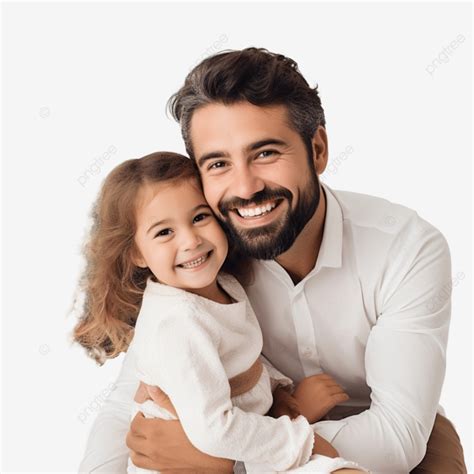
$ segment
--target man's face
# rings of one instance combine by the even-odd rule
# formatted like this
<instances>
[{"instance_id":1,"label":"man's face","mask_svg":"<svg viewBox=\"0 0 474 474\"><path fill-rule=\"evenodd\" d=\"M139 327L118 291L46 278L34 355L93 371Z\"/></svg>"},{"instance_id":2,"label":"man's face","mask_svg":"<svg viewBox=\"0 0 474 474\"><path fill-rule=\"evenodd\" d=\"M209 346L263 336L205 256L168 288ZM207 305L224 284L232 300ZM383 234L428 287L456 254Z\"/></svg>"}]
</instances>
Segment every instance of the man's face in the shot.
<instances>
[{"instance_id":1,"label":"man's face","mask_svg":"<svg viewBox=\"0 0 474 474\"><path fill-rule=\"evenodd\" d=\"M318 205L320 196L318 178L313 165L308 162L308 152L299 134L290 127L286 109L283 105L260 107L245 102L228 105L216 103L200 108L193 114L190 131L194 155L202 177L205 197L220 220L232 242L246 255L260 259L272 259L289 249L303 228L313 215Z\"/></svg>"}]
</instances>

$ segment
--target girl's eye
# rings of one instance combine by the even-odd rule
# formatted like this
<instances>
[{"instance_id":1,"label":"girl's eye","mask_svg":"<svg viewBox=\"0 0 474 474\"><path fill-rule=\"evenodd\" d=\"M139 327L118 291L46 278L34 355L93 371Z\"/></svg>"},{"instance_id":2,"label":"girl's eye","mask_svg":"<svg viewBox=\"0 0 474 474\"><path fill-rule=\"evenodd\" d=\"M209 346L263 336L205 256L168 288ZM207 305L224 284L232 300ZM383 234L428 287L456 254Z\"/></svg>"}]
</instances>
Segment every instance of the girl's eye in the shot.
<instances>
[{"instance_id":1,"label":"girl's eye","mask_svg":"<svg viewBox=\"0 0 474 474\"><path fill-rule=\"evenodd\" d=\"M170 235L171 231L172 230L168 228L160 231L154 236L157 237L161 237Z\"/></svg>"},{"instance_id":2,"label":"girl's eye","mask_svg":"<svg viewBox=\"0 0 474 474\"><path fill-rule=\"evenodd\" d=\"M205 219L211 215L207 213L201 213L194 217L193 222L199 222Z\"/></svg>"}]
</instances>

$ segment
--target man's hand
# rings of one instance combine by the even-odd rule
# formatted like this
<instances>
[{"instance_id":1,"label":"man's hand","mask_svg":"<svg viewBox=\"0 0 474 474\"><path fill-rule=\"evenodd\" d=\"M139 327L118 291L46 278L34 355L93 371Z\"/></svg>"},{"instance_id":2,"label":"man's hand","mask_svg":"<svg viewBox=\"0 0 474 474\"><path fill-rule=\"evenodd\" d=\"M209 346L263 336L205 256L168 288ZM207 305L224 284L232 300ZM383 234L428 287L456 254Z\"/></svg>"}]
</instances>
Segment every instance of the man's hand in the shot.
<instances>
[{"instance_id":1,"label":"man's hand","mask_svg":"<svg viewBox=\"0 0 474 474\"><path fill-rule=\"evenodd\" d=\"M314 423L320 420L333 408L337 405L345 401L349 400L349 397L344 391L340 385L330 376L326 374L318 374L304 379L299 383L293 395L297 402L301 414L306 417L310 423Z\"/></svg>"},{"instance_id":2,"label":"man's hand","mask_svg":"<svg viewBox=\"0 0 474 474\"><path fill-rule=\"evenodd\" d=\"M197 450L188 439L179 420L165 420L157 418L147 419L140 411L132 421L126 440L126 444L131 451L130 458L137 467L153 470L157 470L164 473L170 473L174 471L196 473L233 473L234 461L210 456ZM158 388L153 389L141 383L135 397L136 401L140 403L148 399L152 399L157 403L172 413L177 414L167 395Z\"/></svg>"},{"instance_id":3,"label":"man's hand","mask_svg":"<svg viewBox=\"0 0 474 474\"><path fill-rule=\"evenodd\" d=\"M167 395L157 386L151 386L141 382L138 389L136 393L134 399L137 403L142 403L149 399L153 400L156 404L165 409L172 414L177 418L178 418L176 411L171 401Z\"/></svg>"}]
</instances>

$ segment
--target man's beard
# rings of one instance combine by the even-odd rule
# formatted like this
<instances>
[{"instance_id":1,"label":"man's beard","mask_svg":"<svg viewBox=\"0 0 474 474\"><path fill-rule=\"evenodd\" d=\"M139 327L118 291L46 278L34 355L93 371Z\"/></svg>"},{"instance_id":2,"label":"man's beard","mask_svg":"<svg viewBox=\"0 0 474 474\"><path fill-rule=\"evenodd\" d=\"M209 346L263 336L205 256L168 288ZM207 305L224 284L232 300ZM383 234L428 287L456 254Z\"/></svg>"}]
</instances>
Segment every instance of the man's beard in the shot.
<instances>
[{"instance_id":1,"label":"man's beard","mask_svg":"<svg viewBox=\"0 0 474 474\"><path fill-rule=\"evenodd\" d=\"M270 260L275 258L288 250L293 244L298 236L314 214L319 204L320 198L319 180L313 167L310 166L310 182L303 191L299 193L296 208L292 209L293 196L289 190L283 187L270 189L266 187L257 193L249 200L235 198L228 201L219 203L218 207L220 212L225 219L219 218L231 245L236 251L242 255L257 259ZM250 205L259 205L265 202L283 199L287 200L289 208L285 216L270 224L252 229L237 228L229 216L230 211L235 212L236 207L246 207Z\"/></svg>"}]
</instances>

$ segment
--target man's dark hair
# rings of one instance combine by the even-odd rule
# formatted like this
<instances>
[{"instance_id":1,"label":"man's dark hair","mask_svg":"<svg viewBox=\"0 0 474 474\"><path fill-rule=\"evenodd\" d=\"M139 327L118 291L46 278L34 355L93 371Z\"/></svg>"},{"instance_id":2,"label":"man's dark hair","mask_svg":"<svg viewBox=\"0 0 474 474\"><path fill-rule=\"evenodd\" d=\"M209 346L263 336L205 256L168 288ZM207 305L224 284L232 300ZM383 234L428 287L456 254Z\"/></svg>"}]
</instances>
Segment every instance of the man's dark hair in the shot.
<instances>
[{"instance_id":1,"label":"man's dark hair","mask_svg":"<svg viewBox=\"0 0 474 474\"><path fill-rule=\"evenodd\" d=\"M187 152L191 158L194 158L190 136L190 124L193 113L202 106L216 102L228 105L243 101L246 101L256 106L285 105L288 110L290 125L299 133L308 151L309 160L312 158L311 140L319 126L325 126L325 118L317 88L311 88L300 72L295 61L283 55L270 52L265 49L252 47L241 50L223 52L205 59L189 73L179 91L170 98L168 105L171 115L180 123Z\"/></svg>"}]
</instances>

